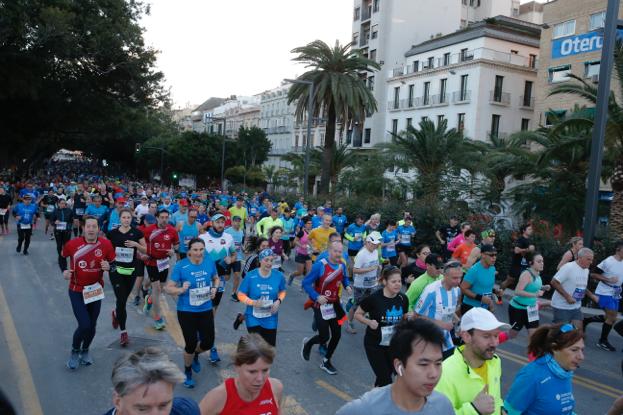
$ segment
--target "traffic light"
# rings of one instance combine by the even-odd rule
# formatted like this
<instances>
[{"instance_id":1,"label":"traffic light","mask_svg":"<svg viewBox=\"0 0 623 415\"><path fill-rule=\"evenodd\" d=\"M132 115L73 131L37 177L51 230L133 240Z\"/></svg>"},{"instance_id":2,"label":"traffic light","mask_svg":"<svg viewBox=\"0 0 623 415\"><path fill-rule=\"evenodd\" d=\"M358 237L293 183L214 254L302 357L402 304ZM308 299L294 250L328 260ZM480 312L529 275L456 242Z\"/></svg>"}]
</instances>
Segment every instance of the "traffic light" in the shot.
<instances>
[{"instance_id":1,"label":"traffic light","mask_svg":"<svg viewBox=\"0 0 623 415\"><path fill-rule=\"evenodd\" d=\"M135 146L135 152L138 153L139 153L141 149L141 145L140 143L136 143Z\"/></svg>"}]
</instances>

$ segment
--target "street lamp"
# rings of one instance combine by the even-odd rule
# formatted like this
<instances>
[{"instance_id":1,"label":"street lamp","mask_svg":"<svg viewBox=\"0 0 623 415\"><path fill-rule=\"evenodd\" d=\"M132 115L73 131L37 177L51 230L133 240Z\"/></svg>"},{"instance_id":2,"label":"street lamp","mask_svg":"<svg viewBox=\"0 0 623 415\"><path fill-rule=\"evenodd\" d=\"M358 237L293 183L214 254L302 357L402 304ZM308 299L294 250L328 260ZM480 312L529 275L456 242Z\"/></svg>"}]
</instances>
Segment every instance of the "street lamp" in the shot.
<instances>
[{"instance_id":1,"label":"street lamp","mask_svg":"<svg viewBox=\"0 0 623 415\"><path fill-rule=\"evenodd\" d=\"M163 184L163 169L164 157L164 153L169 153L167 150L161 147L147 146L143 146L139 143L135 144L136 153L138 153L143 149L151 149L158 150L161 152L160 167L160 183Z\"/></svg>"},{"instance_id":2,"label":"street lamp","mask_svg":"<svg viewBox=\"0 0 623 415\"><path fill-rule=\"evenodd\" d=\"M223 136L221 158L221 170L220 174L221 186L221 190L224 190L224 174L225 152L225 141L227 137L226 132L226 117L218 117L210 116L205 118L207 122L208 117L212 121L221 121L223 124Z\"/></svg>"},{"instance_id":3,"label":"street lamp","mask_svg":"<svg viewBox=\"0 0 623 415\"><path fill-rule=\"evenodd\" d=\"M295 84L301 84L308 85L309 89L308 94L308 104L307 127L307 139L305 149L304 176L304 186L303 188L304 198L307 202L308 190L309 162L310 152L311 131L312 123L313 107L314 84L312 81L296 79L284 79L284 81Z\"/></svg>"}]
</instances>

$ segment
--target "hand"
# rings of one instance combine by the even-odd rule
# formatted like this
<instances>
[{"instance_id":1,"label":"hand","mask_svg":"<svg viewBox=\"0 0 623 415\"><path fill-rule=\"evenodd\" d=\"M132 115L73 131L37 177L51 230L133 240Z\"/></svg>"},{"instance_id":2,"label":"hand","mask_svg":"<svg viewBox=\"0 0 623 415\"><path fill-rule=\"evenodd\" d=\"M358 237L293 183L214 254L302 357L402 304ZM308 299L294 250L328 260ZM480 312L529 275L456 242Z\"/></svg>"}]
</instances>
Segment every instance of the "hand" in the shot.
<instances>
[{"instance_id":1,"label":"hand","mask_svg":"<svg viewBox=\"0 0 623 415\"><path fill-rule=\"evenodd\" d=\"M349 295L352 295L353 294L353 290L351 286L347 286L349 287L346 287L346 290Z\"/></svg>"},{"instance_id":2,"label":"hand","mask_svg":"<svg viewBox=\"0 0 623 415\"><path fill-rule=\"evenodd\" d=\"M574 304L576 303L576 299L571 296L567 296L566 300L568 304Z\"/></svg>"},{"instance_id":3,"label":"hand","mask_svg":"<svg viewBox=\"0 0 623 415\"><path fill-rule=\"evenodd\" d=\"M168 252L169 257L171 257L175 255L175 251L172 247Z\"/></svg>"},{"instance_id":4,"label":"hand","mask_svg":"<svg viewBox=\"0 0 623 415\"><path fill-rule=\"evenodd\" d=\"M550 290L551 288L551 286L546 284L547 285L543 285L542 287L542 290L546 292Z\"/></svg>"},{"instance_id":5,"label":"hand","mask_svg":"<svg viewBox=\"0 0 623 415\"><path fill-rule=\"evenodd\" d=\"M124 244L126 247L130 247L133 248L138 246L138 243L134 241L130 240L128 240L124 242Z\"/></svg>"},{"instance_id":6,"label":"hand","mask_svg":"<svg viewBox=\"0 0 623 415\"><path fill-rule=\"evenodd\" d=\"M320 304L323 305L328 303L328 299L325 296L321 295L319 296L318 296L316 301Z\"/></svg>"},{"instance_id":7,"label":"hand","mask_svg":"<svg viewBox=\"0 0 623 415\"><path fill-rule=\"evenodd\" d=\"M411 274L406 278L406 282L409 284L410 284L415 280L415 276L412 274Z\"/></svg>"},{"instance_id":8,"label":"hand","mask_svg":"<svg viewBox=\"0 0 623 415\"><path fill-rule=\"evenodd\" d=\"M224 262L228 265L231 264L232 260L231 262L231 257L227 256L224 258Z\"/></svg>"},{"instance_id":9,"label":"hand","mask_svg":"<svg viewBox=\"0 0 623 415\"><path fill-rule=\"evenodd\" d=\"M453 323L449 322L442 322L442 323L438 325L445 330L450 331L451 331L454 327Z\"/></svg>"},{"instance_id":10,"label":"hand","mask_svg":"<svg viewBox=\"0 0 623 415\"><path fill-rule=\"evenodd\" d=\"M102 260L100 264L102 270L105 271L109 271L110 269L110 265L108 261L104 260Z\"/></svg>"},{"instance_id":11,"label":"hand","mask_svg":"<svg viewBox=\"0 0 623 415\"><path fill-rule=\"evenodd\" d=\"M488 394L488 385L485 385L481 392L478 394L472 402L473 406L483 415L489 415L494 413L495 409L495 402L494 397Z\"/></svg>"},{"instance_id":12,"label":"hand","mask_svg":"<svg viewBox=\"0 0 623 415\"><path fill-rule=\"evenodd\" d=\"M379 326L379 325L378 321L374 320L369 320L367 325L373 330L376 330Z\"/></svg>"},{"instance_id":13,"label":"hand","mask_svg":"<svg viewBox=\"0 0 623 415\"><path fill-rule=\"evenodd\" d=\"M213 299L214 299L217 293L217 289L216 287L212 287L210 290L210 298Z\"/></svg>"},{"instance_id":14,"label":"hand","mask_svg":"<svg viewBox=\"0 0 623 415\"><path fill-rule=\"evenodd\" d=\"M536 296L537 298L543 296L544 292L544 290L539 290L536 294Z\"/></svg>"},{"instance_id":15,"label":"hand","mask_svg":"<svg viewBox=\"0 0 623 415\"><path fill-rule=\"evenodd\" d=\"M66 270L64 271L63 272L63 276L65 280L70 280L71 276L71 272L73 271L69 270Z\"/></svg>"},{"instance_id":16,"label":"hand","mask_svg":"<svg viewBox=\"0 0 623 415\"><path fill-rule=\"evenodd\" d=\"M182 294L188 291L189 287L190 287L190 283L189 281L185 281L182 286L181 288L181 292Z\"/></svg>"},{"instance_id":17,"label":"hand","mask_svg":"<svg viewBox=\"0 0 623 415\"><path fill-rule=\"evenodd\" d=\"M612 277L606 278L606 282L610 284L616 284L618 282L618 278L615 276Z\"/></svg>"},{"instance_id":18,"label":"hand","mask_svg":"<svg viewBox=\"0 0 623 415\"><path fill-rule=\"evenodd\" d=\"M276 314L278 311L280 304L281 306L281 301L279 300L277 300L273 302L271 309L271 314Z\"/></svg>"},{"instance_id":19,"label":"hand","mask_svg":"<svg viewBox=\"0 0 623 415\"><path fill-rule=\"evenodd\" d=\"M481 303L487 305L491 307L493 304L493 302L492 297L488 296L482 296L481 301Z\"/></svg>"}]
</instances>

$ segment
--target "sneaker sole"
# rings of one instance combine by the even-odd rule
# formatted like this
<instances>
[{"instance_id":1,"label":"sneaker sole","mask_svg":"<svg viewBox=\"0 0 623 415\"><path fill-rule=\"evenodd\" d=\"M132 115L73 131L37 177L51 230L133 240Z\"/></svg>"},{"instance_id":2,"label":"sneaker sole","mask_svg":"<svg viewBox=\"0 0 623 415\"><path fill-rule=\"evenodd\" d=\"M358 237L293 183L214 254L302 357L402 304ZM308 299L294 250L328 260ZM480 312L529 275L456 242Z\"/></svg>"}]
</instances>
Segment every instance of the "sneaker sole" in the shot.
<instances>
[{"instance_id":1,"label":"sneaker sole","mask_svg":"<svg viewBox=\"0 0 623 415\"><path fill-rule=\"evenodd\" d=\"M336 375L337 373L337 371L331 371L322 364L321 363L320 368L323 370L327 373L331 375Z\"/></svg>"},{"instance_id":2,"label":"sneaker sole","mask_svg":"<svg viewBox=\"0 0 623 415\"><path fill-rule=\"evenodd\" d=\"M609 348L606 346L599 343L597 343L596 346L601 349L605 351L611 352L615 352L617 350L614 348Z\"/></svg>"},{"instance_id":3,"label":"sneaker sole","mask_svg":"<svg viewBox=\"0 0 623 415\"><path fill-rule=\"evenodd\" d=\"M309 338L307 337L305 337L302 342L300 354L302 359L305 361L309 361L309 358L306 359L304 353L304 349L306 344L309 340Z\"/></svg>"}]
</instances>

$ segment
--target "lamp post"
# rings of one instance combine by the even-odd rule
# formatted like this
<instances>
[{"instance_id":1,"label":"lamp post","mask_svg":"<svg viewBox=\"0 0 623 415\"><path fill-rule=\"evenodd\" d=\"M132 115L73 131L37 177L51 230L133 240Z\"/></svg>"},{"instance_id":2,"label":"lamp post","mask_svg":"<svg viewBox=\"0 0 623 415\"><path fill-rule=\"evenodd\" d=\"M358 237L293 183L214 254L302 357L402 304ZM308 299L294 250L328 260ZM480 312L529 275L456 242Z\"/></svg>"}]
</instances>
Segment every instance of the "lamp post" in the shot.
<instances>
[{"instance_id":1,"label":"lamp post","mask_svg":"<svg viewBox=\"0 0 623 415\"><path fill-rule=\"evenodd\" d=\"M163 183L163 171L164 157L164 153L169 153L168 151L161 147L143 146L139 143L136 143L136 152L138 153L142 149L150 149L159 150L161 154L160 163L160 171L159 173L161 186Z\"/></svg>"},{"instance_id":2,"label":"lamp post","mask_svg":"<svg viewBox=\"0 0 623 415\"><path fill-rule=\"evenodd\" d=\"M309 90L308 93L308 105L307 124L307 139L305 149L304 176L304 184L303 188L304 198L307 202L308 192L309 161L310 153L311 129L312 125L313 107L314 84L312 81L295 79L285 79L285 81L295 84L301 84L308 85Z\"/></svg>"},{"instance_id":3,"label":"lamp post","mask_svg":"<svg viewBox=\"0 0 623 415\"><path fill-rule=\"evenodd\" d=\"M226 117L217 117L211 116L206 118L206 122L208 118L212 121L221 121L223 124L223 136L221 156L221 168L220 172L221 190L224 190L224 174L225 152L225 142L227 138L226 131Z\"/></svg>"}]
</instances>

